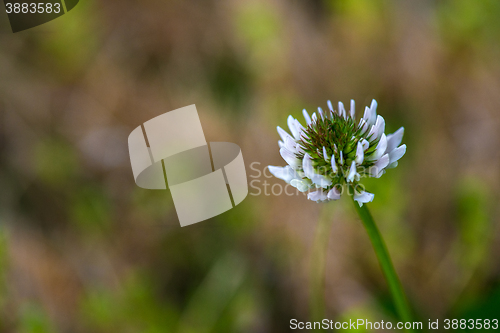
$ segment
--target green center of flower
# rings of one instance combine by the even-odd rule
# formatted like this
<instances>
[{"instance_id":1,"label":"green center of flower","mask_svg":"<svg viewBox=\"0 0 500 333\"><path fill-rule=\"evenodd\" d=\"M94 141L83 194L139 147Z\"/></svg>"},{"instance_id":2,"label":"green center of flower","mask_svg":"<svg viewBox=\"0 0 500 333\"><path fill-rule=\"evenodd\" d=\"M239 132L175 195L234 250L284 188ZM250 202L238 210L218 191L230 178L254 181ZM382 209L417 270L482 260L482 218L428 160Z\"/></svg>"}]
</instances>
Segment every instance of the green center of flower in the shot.
<instances>
[{"instance_id":1,"label":"green center of flower","mask_svg":"<svg viewBox=\"0 0 500 333\"><path fill-rule=\"evenodd\" d=\"M332 178L334 184L344 184L346 181L346 177L352 164L356 157L358 142L366 141L367 148L364 152L365 157L371 155L376 149L379 139L370 141L368 137L368 131L363 133L361 128L359 128L352 117L343 117L335 112L328 116L320 117L311 123L304 131L307 137L303 137L298 143L303 147L303 152L297 153L297 156L302 159L306 153L311 157L316 173ZM362 164L357 166L357 172L361 176L368 174L368 170L375 162L365 159ZM332 168L331 159L334 156L338 170L334 171Z\"/></svg>"}]
</instances>

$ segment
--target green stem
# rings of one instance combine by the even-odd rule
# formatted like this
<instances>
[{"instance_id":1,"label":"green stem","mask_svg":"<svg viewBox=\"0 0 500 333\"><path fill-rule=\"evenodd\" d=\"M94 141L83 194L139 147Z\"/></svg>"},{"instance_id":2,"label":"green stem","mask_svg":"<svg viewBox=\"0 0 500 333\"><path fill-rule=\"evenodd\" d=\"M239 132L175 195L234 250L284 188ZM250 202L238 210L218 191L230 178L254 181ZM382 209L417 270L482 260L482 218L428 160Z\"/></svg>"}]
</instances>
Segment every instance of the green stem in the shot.
<instances>
[{"instance_id":1,"label":"green stem","mask_svg":"<svg viewBox=\"0 0 500 333\"><path fill-rule=\"evenodd\" d=\"M387 282L395 304L396 308L401 320L405 322L411 322L412 318L411 311L403 289L392 262L384 241L367 207L365 203L361 208L358 203L354 201L355 208L361 219L370 239Z\"/></svg>"},{"instance_id":2,"label":"green stem","mask_svg":"<svg viewBox=\"0 0 500 333\"><path fill-rule=\"evenodd\" d=\"M320 321L325 318L325 290L325 274L326 258L331 227L333 224L331 219L329 205L325 204L318 222L316 232L315 239L313 245L311 260L310 291L310 313L311 321Z\"/></svg>"}]
</instances>

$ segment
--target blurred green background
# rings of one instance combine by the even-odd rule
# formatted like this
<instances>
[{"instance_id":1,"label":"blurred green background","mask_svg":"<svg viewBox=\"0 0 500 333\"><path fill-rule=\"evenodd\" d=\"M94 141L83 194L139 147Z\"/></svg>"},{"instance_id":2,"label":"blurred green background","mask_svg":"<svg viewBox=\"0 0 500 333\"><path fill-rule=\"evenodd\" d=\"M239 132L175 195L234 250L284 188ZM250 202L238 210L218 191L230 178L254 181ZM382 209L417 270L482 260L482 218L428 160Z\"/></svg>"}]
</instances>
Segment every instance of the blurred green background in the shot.
<instances>
[{"instance_id":1,"label":"blurred green background","mask_svg":"<svg viewBox=\"0 0 500 333\"><path fill-rule=\"evenodd\" d=\"M285 127L288 114L299 117L303 107L313 112L317 106L326 107L326 102L356 100L358 114L375 97L390 133L404 125L407 151L399 166L379 179L365 181L368 190L376 194L370 208L382 231L416 315L426 325L428 319L500 318L500 153L500 0L314 0L108 1L82 0L74 10L58 19L33 29L12 35L5 12L0 13L0 332L202 332L288 332L290 319L309 320L310 268L314 265L313 246L316 224L325 206L309 201L302 195L264 195L282 182L262 173L265 165L285 165L278 153L276 126ZM248 198L235 209L197 225L181 228L168 191L145 190L135 186L128 157L127 136L133 128L157 115L192 103L197 105L207 140L236 142L242 149L251 186ZM325 291L326 317L333 320L365 318L374 321L396 320L386 284L364 230L347 198L327 205L333 224L328 244Z\"/></svg>"}]
</instances>

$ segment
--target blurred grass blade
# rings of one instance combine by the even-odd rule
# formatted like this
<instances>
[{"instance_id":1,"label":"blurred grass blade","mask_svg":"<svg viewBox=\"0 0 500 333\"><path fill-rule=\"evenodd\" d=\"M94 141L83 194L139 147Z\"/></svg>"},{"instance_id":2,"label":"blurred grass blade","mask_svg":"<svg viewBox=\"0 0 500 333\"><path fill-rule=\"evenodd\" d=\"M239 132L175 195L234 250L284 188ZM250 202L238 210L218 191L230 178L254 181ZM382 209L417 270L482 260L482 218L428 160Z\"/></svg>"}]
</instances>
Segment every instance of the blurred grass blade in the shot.
<instances>
[{"instance_id":1,"label":"blurred grass blade","mask_svg":"<svg viewBox=\"0 0 500 333\"><path fill-rule=\"evenodd\" d=\"M204 333L212 332L215 325L225 309L231 301L244 281L247 268L242 259L233 254L227 254L217 261L204 280L194 293L185 310L180 319L178 333Z\"/></svg>"}]
</instances>

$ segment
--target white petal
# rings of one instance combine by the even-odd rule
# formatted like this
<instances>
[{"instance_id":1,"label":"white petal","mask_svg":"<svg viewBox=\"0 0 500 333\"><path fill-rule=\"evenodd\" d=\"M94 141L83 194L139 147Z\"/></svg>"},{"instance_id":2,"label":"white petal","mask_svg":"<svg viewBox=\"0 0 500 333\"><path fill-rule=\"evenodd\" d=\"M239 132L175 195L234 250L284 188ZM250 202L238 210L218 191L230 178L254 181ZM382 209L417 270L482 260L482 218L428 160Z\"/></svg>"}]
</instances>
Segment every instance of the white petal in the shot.
<instances>
[{"instance_id":1,"label":"white petal","mask_svg":"<svg viewBox=\"0 0 500 333\"><path fill-rule=\"evenodd\" d=\"M360 134L363 134L367 132L365 131L367 131L369 127L364 118L361 118L360 122L359 123L358 128L362 129L361 130Z\"/></svg>"},{"instance_id":2,"label":"white petal","mask_svg":"<svg viewBox=\"0 0 500 333\"><path fill-rule=\"evenodd\" d=\"M341 195L340 191L336 188L338 187L334 187L328 192L327 197L328 199L332 200L336 200L340 199Z\"/></svg>"},{"instance_id":3,"label":"white petal","mask_svg":"<svg viewBox=\"0 0 500 333\"><path fill-rule=\"evenodd\" d=\"M339 101L338 104L338 112L340 116L342 116L345 120L346 116L346 113L343 103Z\"/></svg>"},{"instance_id":4,"label":"white petal","mask_svg":"<svg viewBox=\"0 0 500 333\"><path fill-rule=\"evenodd\" d=\"M365 108L365 112L363 117L369 126L371 126L375 124L377 116L376 111L377 106L377 102L374 100L373 99L371 105L368 109L368 107Z\"/></svg>"},{"instance_id":5,"label":"white petal","mask_svg":"<svg viewBox=\"0 0 500 333\"><path fill-rule=\"evenodd\" d=\"M328 106L330 111L333 112L334 111L333 106L330 100L328 100L327 103Z\"/></svg>"},{"instance_id":6,"label":"white petal","mask_svg":"<svg viewBox=\"0 0 500 333\"><path fill-rule=\"evenodd\" d=\"M375 141L375 138L373 134L375 130L375 125L371 126L368 126L369 130L367 134L367 136L368 140L372 142Z\"/></svg>"},{"instance_id":7,"label":"white petal","mask_svg":"<svg viewBox=\"0 0 500 333\"><path fill-rule=\"evenodd\" d=\"M389 160L389 154L385 154L372 166L370 168L370 175L373 177L378 178L382 175L382 171L389 165L390 158Z\"/></svg>"},{"instance_id":8,"label":"white petal","mask_svg":"<svg viewBox=\"0 0 500 333\"><path fill-rule=\"evenodd\" d=\"M312 182L320 187L327 187L331 185L332 183L331 179L322 175L315 173L314 169L312 165L312 160L309 154L305 154L302 162L302 166L305 176L311 180Z\"/></svg>"},{"instance_id":9,"label":"white petal","mask_svg":"<svg viewBox=\"0 0 500 333\"><path fill-rule=\"evenodd\" d=\"M394 150L401 142L404 134L404 127L401 127L395 132L391 134L387 135L387 142L388 140L387 147L387 151L390 152Z\"/></svg>"},{"instance_id":10,"label":"white petal","mask_svg":"<svg viewBox=\"0 0 500 333\"><path fill-rule=\"evenodd\" d=\"M405 154L406 150L406 145L404 144L399 147L395 149L389 153L390 163L391 164L397 161Z\"/></svg>"},{"instance_id":11,"label":"white petal","mask_svg":"<svg viewBox=\"0 0 500 333\"><path fill-rule=\"evenodd\" d=\"M344 164L343 153L344 152L340 151L339 164L342 165Z\"/></svg>"},{"instance_id":12,"label":"white petal","mask_svg":"<svg viewBox=\"0 0 500 333\"><path fill-rule=\"evenodd\" d=\"M312 165L312 161L310 155L306 153L302 161L302 167L306 177L310 179L312 179L313 173L314 175L314 170Z\"/></svg>"},{"instance_id":13,"label":"white petal","mask_svg":"<svg viewBox=\"0 0 500 333\"><path fill-rule=\"evenodd\" d=\"M305 192L310 189L311 182L310 182L305 179L304 180L298 179L293 179L290 181L290 185L296 188L301 192Z\"/></svg>"},{"instance_id":14,"label":"white petal","mask_svg":"<svg viewBox=\"0 0 500 333\"><path fill-rule=\"evenodd\" d=\"M366 107L365 108L364 114L362 119L364 119L364 120L368 125L369 126L373 125L375 123L375 119L372 119L372 112L370 108Z\"/></svg>"},{"instance_id":15,"label":"white petal","mask_svg":"<svg viewBox=\"0 0 500 333\"><path fill-rule=\"evenodd\" d=\"M398 162L394 162L390 164L386 167L386 169L390 169L394 168L398 166Z\"/></svg>"},{"instance_id":16,"label":"white petal","mask_svg":"<svg viewBox=\"0 0 500 333\"><path fill-rule=\"evenodd\" d=\"M361 141L358 141L357 149L356 153L355 162L357 165L361 165L363 163L364 157L364 152L363 145Z\"/></svg>"},{"instance_id":17,"label":"white petal","mask_svg":"<svg viewBox=\"0 0 500 333\"><path fill-rule=\"evenodd\" d=\"M311 119L307 111L305 110L307 109L303 109L303 115L305 119L307 125L309 126L311 123Z\"/></svg>"},{"instance_id":18,"label":"white petal","mask_svg":"<svg viewBox=\"0 0 500 333\"><path fill-rule=\"evenodd\" d=\"M378 114L376 122L372 129L373 131L373 139L379 139L384 132L385 130L385 121L383 117L379 115ZM370 136L371 134L367 135Z\"/></svg>"},{"instance_id":19,"label":"white petal","mask_svg":"<svg viewBox=\"0 0 500 333\"><path fill-rule=\"evenodd\" d=\"M317 122L317 117L316 113L313 113L312 116L312 122L315 123Z\"/></svg>"},{"instance_id":20,"label":"white petal","mask_svg":"<svg viewBox=\"0 0 500 333\"><path fill-rule=\"evenodd\" d=\"M373 201L374 197L374 194L364 191L359 193L357 192L355 192L354 196L354 200L358 201L358 202L361 207L363 203L365 203Z\"/></svg>"},{"instance_id":21,"label":"white petal","mask_svg":"<svg viewBox=\"0 0 500 333\"><path fill-rule=\"evenodd\" d=\"M318 107L318 112L321 119L324 119L324 115L323 111L321 107Z\"/></svg>"},{"instance_id":22,"label":"white petal","mask_svg":"<svg viewBox=\"0 0 500 333\"><path fill-rule=\"evenodd\" d=\"M290 181L285 179L288 179L288 171L287 173L286 167L273 166L269 165L268 168L271 174L278 178L286 181L286 182Z\"/></svg>"},{"instance_id":23,"label":"white petal","mask_svg":"<svg viewBox=\"0 0 500 333\"><path fill-rule=\"evenodd\" d=\"M351 165L349 174L346 180L350 183L353 182L356 174L356 164L354 160Z\"/></svg>"},{"instance_id":24,"label":"white petal","mask_svg":"<svg viewBox=\"0 0 500 333\"><path fill-rule=\"evenodd\" d=\"M294 122L296 130L299 132L299 140L301 134L305 129L302 125L299 120L295 119L294 118Z\"/></svg>"},{"instance_id":25,"label":"white petal","mask_svg":"<svg viewBox=\"0 0 500 333\"><path fill-rule=\"evenodd\" d=\"M366 151L369 147L369 143L366 139L362 139L361 142L362 142L363 150L364 151Z\"/></svg>"},{"instance_id":26,"label":"white petal","mask_svg":"<svg viewBox=\"0 0 500 333\"><path fill-rule=\"evenodd\" d=\"M330 159L328 155L325 147L323 145L323 157L327 163L328 161L329 163Z\"/></svg>"},{"instance_id":27,"label":"white petal","mask_svg":"<svg viewBox=\"0 0 500 333\"><path fill-rule=\"evenodd\" d=\"M328 177L318 174L315 173L311 179L311 181L319 187L324 188L331 186L332 182L332 180Z\"/></svg>"},{"instance_id":28,"label":"white petal","mask_svg":"<svg viewBox=\"0 0 500 333\"><path fill-rule=\"evenodd\" d=\"M283 141L279 140L278 142L279 148L282 148L284 145Z\"/></svg>"},{"instance_id":29,"label":"white petal","mask_svg":"<svg viewBox=\"0 0 500 333\"><path fill-rule=\"evenodd\" d=\"M372 160L377 160L382 157L385 153L387 148L387 139L384 133L382 135L376 148L375 152L369 157L365 160L374 161Z\"/></svg>"},{"instance_id":30,"label":"white petal","mask_svg":"<svg viewBox=\"0 0 500 333\"><path fill-rule=\"evenodd\" d=\"M287 123L290 130L294 138L298 140L300 139L299 132L299 131L296 127L296 123L294 118L290 115L287 120Z\"/></svg>"},{"instance_id":31,"label":"white petal","mask_svg":"<svg viewBox=\"0 0 500 333\"><path fill-rule=\"evenodd\" d=\"M378 129L377 127L378 133L376 133L377 137L378 138L382 137L381 136L385 131L385 120L384 118L380 116L380 123L378 123ZM377 116L377 120L378 122L378 118Z\"/></svg>"},{"instance_id":32,"label":"white petal","mask_svg":"<svg viewBox=\"0 0 500 333\"><path fill-rule=\"evenodd\" d=\"M298 178L298 174L289 166L282 167L274 166L268 166L268 168L271 174L278 178L283 180L288 183L293 180L293 179Z\"/></svg>"},{"instance_id":33,"label":"white petal","mask_svg":"<svg viewBox=\"0 0 500 333\"><path fill-rule=\"evenodd\" d=\"M376 108L377 110L377 104L376 100L373 99L371 104L370 107L372 119L373 122L375 122L377 117ZM372 123L371 125L373 125Z\"/></svg>"},{"instance_id":34,"label":"white petal","mask_svg":"<svg viewBox=\"0 0 500 333\"><path fill-rule=\"evenodd\" d=\"M301 161L296 157L294 153L291 152L284 147L283 146L280 150L280 154L285 161L294 169L300 166L301 165Z\"/></svg>"},{"instance_id":35,"label":"white petal","mask_svg":"<svg viewBox=\"0 0 500 333\"><path fill-rule=\"evenodd\" d=\"M350 105L350 115L353 120L355 119L355 101L352 99L351 98Z\"/></svg>"},{"instance_id":36,"label":"white petal","mask_svg":"<svg viewBox=\"0 0 500 333\"><path fill-rule=\"evenodd\" d=\"M328 177L318 174L314 173L313 178L310 180L315 184L317 188L326 188L332 185L332 180Z\"/></svg>"},{"instance_id":37,"label":"white petal","mask_svg":"<svg viewBox=\"0 0 500 333\"><path fill-rule=\"evenodd\" d=\"M308 199L314 201L319 202L327 200L327 194L321 189L316 191L308 193Z\"/></svg>"},{"instance_id":38,"label":"white petal","mask_svg":"<svg viewBox=\"0 0 500 333\"><path fill-rule=\"evenodd\" d=\"M335 157L336 156L332 155L331 160L331 166L334 174L336 174L338 170L338 168L335 161Z\"/></svg>"},{"instance_id":39,"label":"white petal","mask_svg":"<svg viewBox=\"0 0 500 333\"><path fill-rule=\"evenodd\" d=\"M285 140L284 145L285 148L291 152L295 153L296 152L297 152L296 146L297 146L296 142L293 138L289 137L288 136Z\"/></svg>"},{"instance_id":40,"label":"white petal","mask_svg":"<svg viewBox=\"0 0 500 333\"><path fill-rule=\"evenodd\" d=\"M277 130L283 142L287 141L286 140L286 137L288 137L292 138L290 134L284 130L279 126L277 126Z\"/></svg>"}]
</instances>

